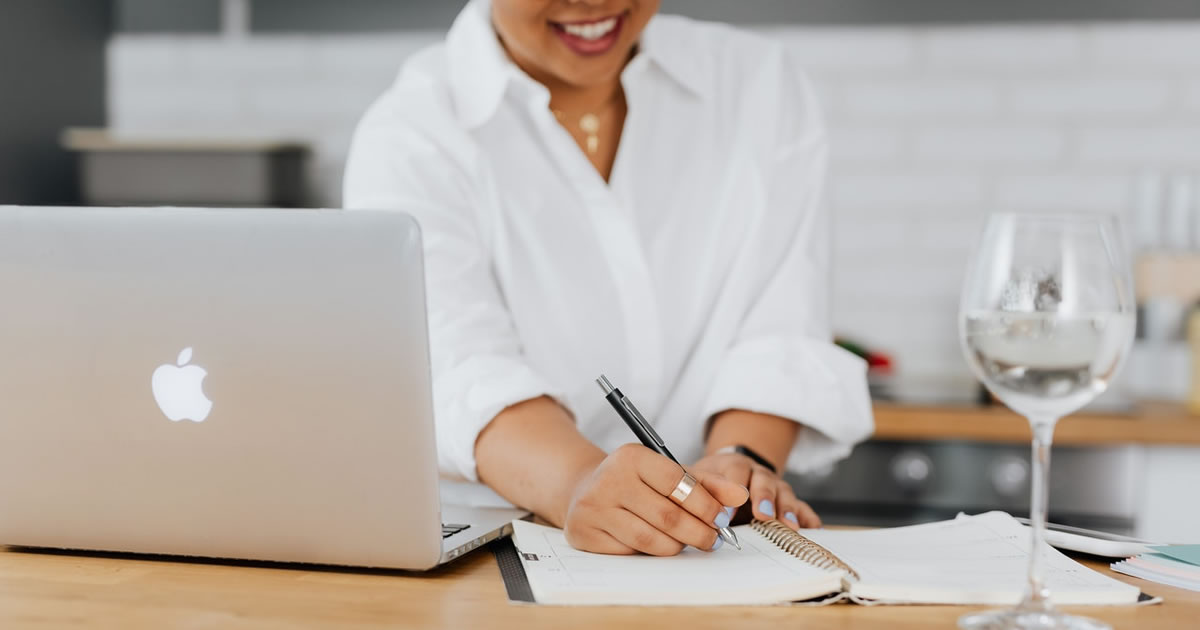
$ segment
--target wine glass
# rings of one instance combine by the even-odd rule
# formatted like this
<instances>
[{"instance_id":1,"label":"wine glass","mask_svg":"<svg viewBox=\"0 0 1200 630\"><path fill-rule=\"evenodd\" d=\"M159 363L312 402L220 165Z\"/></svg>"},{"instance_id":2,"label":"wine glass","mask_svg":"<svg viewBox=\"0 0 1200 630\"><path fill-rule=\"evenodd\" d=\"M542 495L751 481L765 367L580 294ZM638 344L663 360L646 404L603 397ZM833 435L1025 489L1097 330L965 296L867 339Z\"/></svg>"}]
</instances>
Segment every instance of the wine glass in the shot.
<instances>
[{"instance_id":1,"label":"wine glass","mask_svg":"<svg viewBox=\"0 0 1200 630\"><path fill-rule=\"evenodd\" d=\"M973 372L999 400L1028 419L1032 427L1031 549L1028 573L1029 582L1022 602L1014 608L964 615L958 622L964 629L1108 629L1108 625L1090 618L1067 615L1054 609L1044 579L1041 552L1047 509L1049 459L1053 430L1058 419L1079 409L1105 390L1131 347L1136 317L1130 270L1115 218L1095 215L1047 215L1002 213L990 216L966 275L960 307L958 336Z\"/></svg>"}]
</instances>

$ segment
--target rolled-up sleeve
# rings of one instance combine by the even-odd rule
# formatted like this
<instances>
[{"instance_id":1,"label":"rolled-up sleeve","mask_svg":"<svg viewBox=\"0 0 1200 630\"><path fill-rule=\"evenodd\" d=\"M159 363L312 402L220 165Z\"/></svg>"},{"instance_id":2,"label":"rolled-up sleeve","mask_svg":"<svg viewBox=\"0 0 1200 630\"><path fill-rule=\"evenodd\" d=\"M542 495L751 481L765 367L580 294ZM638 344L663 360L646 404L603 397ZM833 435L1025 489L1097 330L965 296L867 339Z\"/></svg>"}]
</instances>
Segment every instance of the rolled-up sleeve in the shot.
<instances>
[{"instance_id":1,"label":"rolled-up sleeve","mask_svg":"<svg viewBox=\"0 0 1200 630\"><path fill-rule=\"evenodd\" d=\"M564 398L522 358L522 347L492 271L483 225L476 214L473 187L459 148L445 146L447 139L414 127L392 112L387 96L365 116L354 137L344 177L344 206L348 209L379 209L404 211L414 216L420 225L424 246L430 346L439 466L443 476L478 481L474 448L479 433L506 407L543 395Z\"/></svg>"},{"instance_id":2,"label":"rolled-up sleeve","mask_svg":"<svg viewBox=\"0 0 1200 630\"><path fill-rule=\"evenodd\" d=\"M867 386L865 362L832 343L829 284L831 239L828 216L821 199L827 156L827 142L816 105L805 79L785 61L781 81L787 107L782 109L775 160L766 171L767 214L760 223L760 243L779 243L762 249L761 285L722 361L705 406L706 417L732 408L790 418L804 426L788 460L788 469L802 472L823 466L848 454L854 444L868 437L873 431L873 418Z\"/></svg>"}]
</instances>

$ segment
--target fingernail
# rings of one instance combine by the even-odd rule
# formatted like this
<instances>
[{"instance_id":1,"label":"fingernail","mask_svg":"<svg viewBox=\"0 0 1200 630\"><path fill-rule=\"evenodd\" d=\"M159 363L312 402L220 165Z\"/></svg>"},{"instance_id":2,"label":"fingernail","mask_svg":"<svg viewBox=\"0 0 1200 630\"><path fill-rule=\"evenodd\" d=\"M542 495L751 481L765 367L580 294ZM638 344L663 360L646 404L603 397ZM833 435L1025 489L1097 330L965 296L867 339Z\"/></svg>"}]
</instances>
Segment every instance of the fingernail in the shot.
<instances>
[{"instance_id":1,"label":"fingernail","mask_svg":"<svg viewBox=\"0 0 1200 630\"><path fill-rule=\"evenodd\" d=\"M724 509L728 514L731 519L733 515L734 515L736 511L736 507L730 507L732 506L728 507L725 507Z\"/></svg>"},{"instance_id":2,"label":"fingernail","mask_svg":"<svg viewBox=\"0 0 1200 630\"><path fill-rule=\"evenodd\" d=\"M775 510L773 504L770 500L764 499L759 503L758 508L760 512L770 517L775 517Z\"/></svg>"},{"instance_id":3,"label":"fingernail","mask_svg":"<svg viewBox=\"0 0 1200 630\"><path fill-rule=\"evenodd\" d=\"M724 528L729 526L731 519L730 515L726 510L721 510L718 514L714 520L714 525L718 528Z\"/></svg>"},{"instance_id":4,"label":"fingernail","mask_svg":"<svg viewBox=\"0 0 1200 630\"><path fill-rule=\"evenodd\" d=\"M715 551L721 547L723 543L723 539L718 535L710 551Z\"/></svg>"},{"instance_id":5,"label":"fingernail","mask_svg":"<svg viewBox=\"0 0 1200 630\"><path fill-rule=\"evenodd\" d=\"M794 513L790 512L785 513L784 518L799 526L797 518Z\"/></svg>"}]
</instances>

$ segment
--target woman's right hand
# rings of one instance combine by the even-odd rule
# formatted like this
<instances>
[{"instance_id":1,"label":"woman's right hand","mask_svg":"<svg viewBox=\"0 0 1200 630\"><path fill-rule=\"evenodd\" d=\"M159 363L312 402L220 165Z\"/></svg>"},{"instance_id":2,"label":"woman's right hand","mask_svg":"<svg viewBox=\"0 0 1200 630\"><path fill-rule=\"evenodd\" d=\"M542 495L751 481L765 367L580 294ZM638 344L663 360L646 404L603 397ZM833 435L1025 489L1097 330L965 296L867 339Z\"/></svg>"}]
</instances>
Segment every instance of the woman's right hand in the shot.
<instances>
[{"instance_id":1,"label":"woman's right hand","mask_svg":"<svg viewBox=\"0 0 1200 630\"><path fill-rule=\"evenodd\" d=\"M697 484L682 505L668 498L684 474L679 465L641 445L626 444L608 455L576 484L567 509L564 530L567 541L576 549L607 554L631 554L637 552L660 556L676 555L687 545L707 551L714 550L721 545L715 527L728 526L732 510L745 503L749 495L747 488L713 473L696 473Z\"/></svg>"}]
</instances>

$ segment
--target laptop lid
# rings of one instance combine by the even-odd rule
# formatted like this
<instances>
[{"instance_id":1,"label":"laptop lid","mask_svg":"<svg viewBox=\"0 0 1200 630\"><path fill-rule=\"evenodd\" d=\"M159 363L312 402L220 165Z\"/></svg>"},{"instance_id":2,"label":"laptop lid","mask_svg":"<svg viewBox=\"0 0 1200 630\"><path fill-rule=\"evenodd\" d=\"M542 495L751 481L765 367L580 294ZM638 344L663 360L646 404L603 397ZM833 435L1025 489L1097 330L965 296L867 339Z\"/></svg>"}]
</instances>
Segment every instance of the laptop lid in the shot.
<instances>
[{"instance_id":1,"label":"laptop lid","mask_svg":"<svg viewBox=\"0 0 1200 630\"><path fill-rule=\"evenodd\" d=\"M0 544L420 569L436 564L442 549L419 228L409 216L392 212L291 210L34 208L0 207L0 493Z\"/></svg>"}]
</instances>

